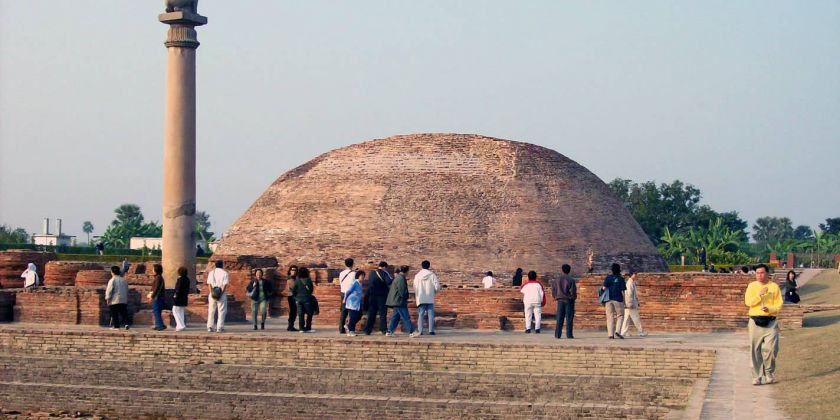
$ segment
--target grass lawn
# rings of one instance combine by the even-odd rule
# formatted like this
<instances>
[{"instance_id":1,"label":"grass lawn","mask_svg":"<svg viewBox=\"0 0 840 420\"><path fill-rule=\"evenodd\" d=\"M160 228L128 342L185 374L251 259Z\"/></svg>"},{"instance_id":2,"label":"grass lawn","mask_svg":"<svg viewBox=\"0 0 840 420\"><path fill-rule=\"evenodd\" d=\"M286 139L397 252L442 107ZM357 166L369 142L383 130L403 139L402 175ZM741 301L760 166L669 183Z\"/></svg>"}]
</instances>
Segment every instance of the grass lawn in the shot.
<instances>
[{"instance_id":1,"label":"grass lawn","mask_svg":"<svg viewBox=\"0 0 840 420\"><path fill-rule=\"evenodd\" d=\"M795 331L784 331L777 365L777 375L781 381L774 387L775 396L787 414L796 419L840 419L840 358L840 311L827 311L806 315L804 323L805 328ZM840 276L835 269L824 271L800 289L801 303L816 304L840 304Z\"/></svg>"}]
</instances>

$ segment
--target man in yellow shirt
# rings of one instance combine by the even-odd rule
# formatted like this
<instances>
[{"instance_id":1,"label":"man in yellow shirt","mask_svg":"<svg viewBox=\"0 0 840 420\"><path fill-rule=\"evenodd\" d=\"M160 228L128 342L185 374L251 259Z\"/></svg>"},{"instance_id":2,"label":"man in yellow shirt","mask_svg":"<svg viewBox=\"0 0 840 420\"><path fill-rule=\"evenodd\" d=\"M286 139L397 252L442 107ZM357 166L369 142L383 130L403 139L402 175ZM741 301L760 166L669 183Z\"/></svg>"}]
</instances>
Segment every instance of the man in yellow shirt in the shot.
<instances>
[{"instance_id":1,"label":"man in yellow shirt","mask_svg":"<svg viewBox=\"0 0 840 420\"><path fill-rule=\"evenodd\" d=\"M771 282L767 266L760 263L755 269L756 281L751 282L746 289L745 298L745 304L750 308L748 313L750 317L748 328L751 346L751 359L753 371L753 385L771 384L776 382L775 373L775 361L779 348L779 333L776 318L783 305L783 298L779 287L775 282Z\"/></svg>"}]
</instances>

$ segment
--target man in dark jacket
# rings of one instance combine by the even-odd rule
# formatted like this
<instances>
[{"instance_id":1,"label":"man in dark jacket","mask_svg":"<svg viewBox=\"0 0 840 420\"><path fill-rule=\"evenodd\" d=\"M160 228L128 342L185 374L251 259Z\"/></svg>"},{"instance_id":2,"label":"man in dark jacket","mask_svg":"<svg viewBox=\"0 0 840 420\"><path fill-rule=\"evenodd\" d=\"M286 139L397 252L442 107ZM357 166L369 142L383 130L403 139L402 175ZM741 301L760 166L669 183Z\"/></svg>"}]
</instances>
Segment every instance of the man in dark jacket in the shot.
<instances>
[{"instance_id":1,"label":"man in dark jacket","mask_svg":"<svg viewBox=\"0 0 840 420\"><path fill-rule=\"evenodd\" d=\"M253 329L257 331L257 317L261 314L261 329L265 330L265 322L267 315L267 309L268 303L274 296L274 289L272 283L264 278L263 270L258 268L254 272L254 277L248 285L246 290L251 300L251 304L253 325Z\"/></svg>"},{"instance_id":2,"label":"man in dark jacket","mask_svg":"<svg viewBox=\"0 0 840 420\"><path fill-rule=\"evenodd\" d=\"M409 268L408 266L402 266L397 272L396 276L390 288L386 302L386 306L392 308L392 314L389 327L386 336L393 336L398 323L401 318L404 328L414 337L420 334L415 330L408 312L408 301L409 295L407 282L406 278Z\"/></svg>"},{"instance_id":3,"label":"man in dark jacket","mask_svg":"<svg viewBox=\"0 0 840 420\"><path fill-rule=\"evenodd\" d=\"M608 338L611 339L617 337L621 339L625 338L620 334L621 327L623 323L624 303L624 292L626 289L626 284L624 279L621 275L621 266L617 263L612 263L611 268L612 274L606 277L601 289L603 293L608 293L608 298L605 304Z\"/></svg>"},{"instance_id":4,"label":"man in dark jacket","mask_svg":"<svg viewBox=\"0 0 840 420\"><path fill-rule=\"evenodd\" d=\"M574 304L577 297L577 291L576 280L570 274L571 267L567 264L562 264L562 270L563 274L559 277L551 280L551 289L553 298L556 300L556 317L555 338L560 339L565 319L567 338L571 339L574 338L573 333Z\"/></svg>"},{"instance_id":5,"label":"man in dark jacket","mask_svg":"<svg viewBox=\"0 0 840 420\"><path fill-rule=\"evenodd\" d=\"M387 332L386 328L387 308L386 303L390 286L393 280L387 270L388 264L383 261L378 264L379 268L371 272L370 276L368 276L368 303L367 318L364 330L366 335L370 335L372 332L376 316L379 315L380 321L380 331L383 336Z\"/></svg>"}]
</instances>

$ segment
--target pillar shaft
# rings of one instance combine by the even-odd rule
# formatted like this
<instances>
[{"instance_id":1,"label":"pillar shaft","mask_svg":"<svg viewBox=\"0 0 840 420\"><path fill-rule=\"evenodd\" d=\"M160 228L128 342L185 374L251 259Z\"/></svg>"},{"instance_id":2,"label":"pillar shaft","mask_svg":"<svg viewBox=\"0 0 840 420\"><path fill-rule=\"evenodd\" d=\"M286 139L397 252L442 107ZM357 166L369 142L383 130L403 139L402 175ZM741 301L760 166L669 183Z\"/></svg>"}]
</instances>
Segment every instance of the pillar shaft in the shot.
<instances>
[{"instance_id":1,"label":"pillar shaft","mask_svg":"<svg viewBox=\"0 0 840 420\"><path fill-rule=\"evenodd\" d=\"M194 27L206 23L206 18L187 12L173 12L160 15L160 21L170 25L165 44L167 48L167 58L164 130L164 143L162 221L163 228L162 261L166 288L174 287L179 267L186 267L191 279L195 279L196 252L194 235L196 203L196 87L195 70L196 50L199 45Z\"/></svg>"}]
</instances>

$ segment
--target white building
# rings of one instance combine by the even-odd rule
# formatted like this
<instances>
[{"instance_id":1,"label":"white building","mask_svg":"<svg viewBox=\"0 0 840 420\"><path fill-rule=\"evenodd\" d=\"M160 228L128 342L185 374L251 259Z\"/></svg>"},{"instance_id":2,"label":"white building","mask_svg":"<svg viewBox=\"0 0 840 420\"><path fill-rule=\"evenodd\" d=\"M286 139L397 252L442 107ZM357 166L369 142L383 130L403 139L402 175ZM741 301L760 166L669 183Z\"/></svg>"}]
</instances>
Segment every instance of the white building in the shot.
<instances>
[{"instance_id":1,"label":"white building","mask_svg":"<svg viewBox=\"0 0 840 420\"><path fill-rule=\"evenodd\" d=\"M75 236L67 235L63 234L62 229L62 219L56 219L57 233L50 233L50 229L49 218L44 218L42 224L42 233L31 235L32 241L35 245L58 246L68 246L75 245Z\"/></svg>"}]
</instances>

